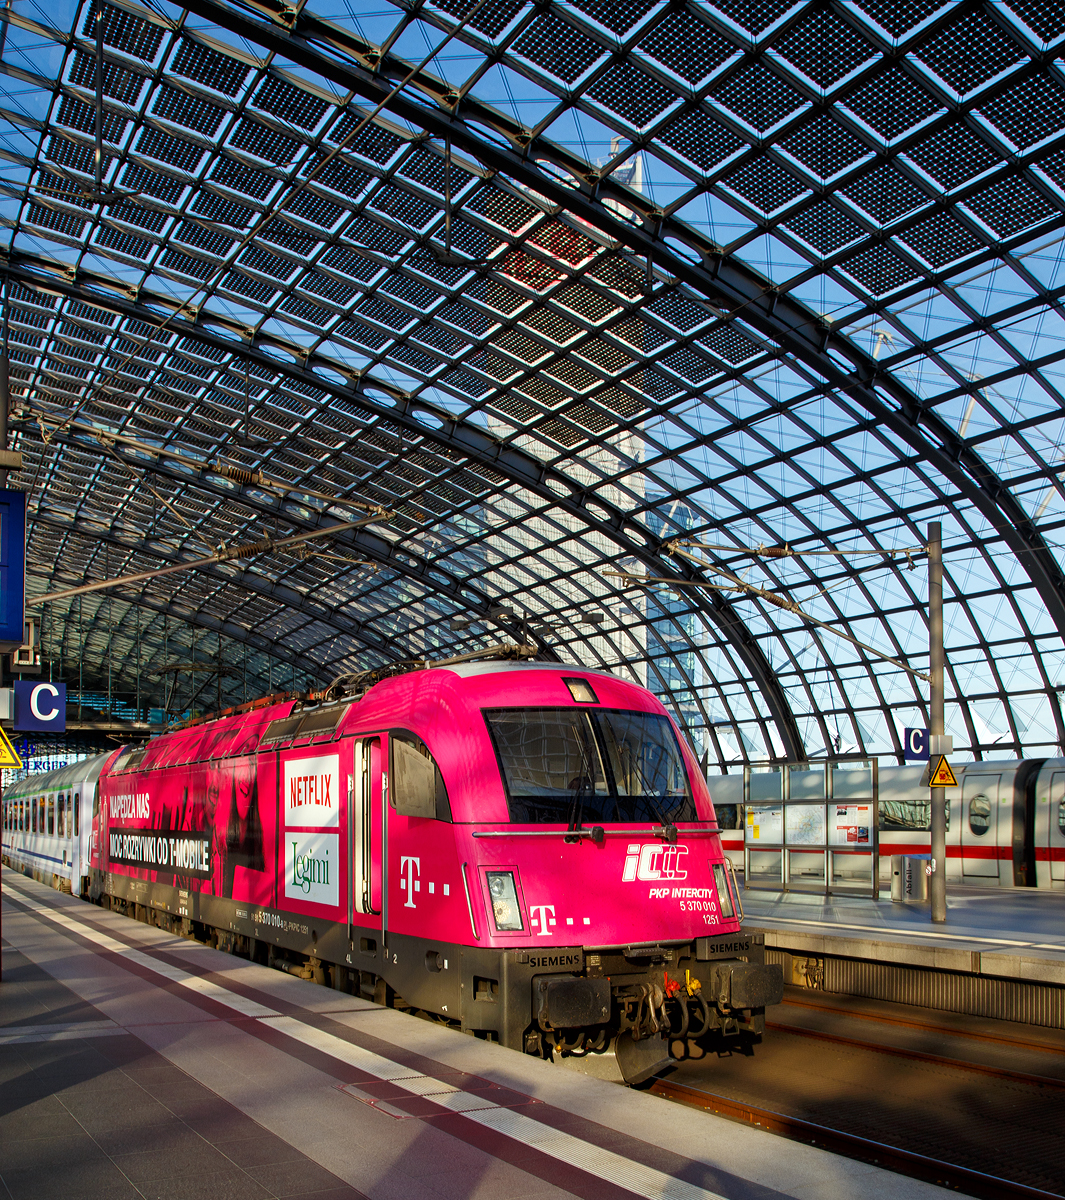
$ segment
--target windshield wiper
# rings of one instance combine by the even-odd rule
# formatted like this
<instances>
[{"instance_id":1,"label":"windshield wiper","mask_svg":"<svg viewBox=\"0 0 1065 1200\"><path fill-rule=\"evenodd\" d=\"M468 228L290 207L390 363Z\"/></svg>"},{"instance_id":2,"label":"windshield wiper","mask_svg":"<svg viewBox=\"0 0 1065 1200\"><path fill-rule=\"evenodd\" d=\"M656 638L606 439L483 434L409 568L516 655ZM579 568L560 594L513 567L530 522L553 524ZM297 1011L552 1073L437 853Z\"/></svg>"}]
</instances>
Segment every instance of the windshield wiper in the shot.
<instances>
[{"instance_id":1,"label":"windshield wiper","mask_svg":"<svg viewBox=\"0 0 1065 1200\"><path fill-rule=\"evenodd\" d=\"M591 783L590 773L591 767L588 743L582 739L582 746L577 783L570 811L570 817L567 834L574 833L578 834L576 841L580 840L579 834L582 829L583 805L586 789ZM567 836L566 841L574 840Z\"/></svg>"}]
</instances>

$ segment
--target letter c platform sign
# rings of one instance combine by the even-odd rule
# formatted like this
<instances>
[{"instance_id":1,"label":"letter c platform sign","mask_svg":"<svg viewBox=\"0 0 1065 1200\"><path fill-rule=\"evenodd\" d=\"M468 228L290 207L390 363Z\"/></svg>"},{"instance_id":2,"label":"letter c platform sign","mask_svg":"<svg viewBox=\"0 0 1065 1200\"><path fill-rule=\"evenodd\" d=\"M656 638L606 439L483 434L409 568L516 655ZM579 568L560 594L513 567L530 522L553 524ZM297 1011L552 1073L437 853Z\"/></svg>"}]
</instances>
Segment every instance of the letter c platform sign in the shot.
<instances>
[{"instance_id":1,"label":"letter c platform sign","mask_svg":"<svg viewBox=\"0 0 1065 1200\"><path fill-rule=\"evenodd\" d=\"M929 730L922 728L904 728L904 761L909 762L927 762L929 758Z\"/></svg>"},{"instance_id":2,"label":"letter c platform sign","mask_svg":"<svg viewBox=\"0 0 1065 1200\"><path fill-rule=\"evenodd\" d=\"M53 732L64 732L66 728L66 685L62 683L18 681L14 682L15 702L14 729Z\"/></svg>"}]
</instances>

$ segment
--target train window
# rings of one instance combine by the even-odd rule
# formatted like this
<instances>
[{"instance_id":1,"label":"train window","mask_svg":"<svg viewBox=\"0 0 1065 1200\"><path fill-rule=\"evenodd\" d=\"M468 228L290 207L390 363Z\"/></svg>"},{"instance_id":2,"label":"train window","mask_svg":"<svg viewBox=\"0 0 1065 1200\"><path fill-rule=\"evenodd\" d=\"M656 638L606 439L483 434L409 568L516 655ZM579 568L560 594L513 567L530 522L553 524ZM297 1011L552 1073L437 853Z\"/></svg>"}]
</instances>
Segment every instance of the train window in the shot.
<instances>
[{"instance_id":1,"label":"train window","mask_svg":"<svg viewBox=\"0 0 1065 1200\"><path fill-rule=\"evenodd\" d=\"M723 804L713 806L717 818L718 828L731 830L743 828L742 816L740 811L742 806L735 804Z\"/></svg>"},{"instance_id":2,"label":"train window","mask_svg":"<svg viewBox=\"0 0 1065 1200\"><path fill-rule=\"evenodd\" d=\"M1065 836L1065 800L1062 800L1058 806L1058 823L1060 832Z\"/></svg>"},{"instance_id":3,"label":"train window","mask_svg":"<svg viewBox=\"0 0 1065 1200\"><path fill-rule=\"evenodd\" d=\"M75 792L74 797L73 820L73 833L75 838L79 836L80 816L80 794Z\"/></svg>"},{"instance_id":4,"label":"train window","mask_svg":"<svg viewBox=\"0 0 1065 1200\"><path fill-rule=\"evenodd\" d=\"M49 836L54 836L55 832L55 796L48 796L47 805L47 832Z\"/></svg>"},{"instance_id":5,"label":"train window","mask_svg":"<svg viewBox=\"0 0 1065 1200\"><path fill-rule=\"evenodd\" d=\"M400 815L452 821L450 803L440 770L424 743L413 734L396 732L391 735L392 774L389 802Z\"/></svg>"},{"instance_id":6,"label":"train window","mask_svg":"<svg viewBox=\"0 0 1065 1200\"><path fill-rule=\"evenodd\" d=\"M614 710L534 709L493 709L484 713L503 774L511 820L516 823L600 823L632 821L693 821L697 819L677 739L667 718L655 714Z\"/></svg>"},{"instance_id":7,"label":"train window","mask_svg":"<svg viewBox=\"0 0 1065 1200\"><path fill-rule=\"evenodd\" d=\"M35 811L36 815L35 829L38 833L43 835L45 833L46 809L46 797L42 795L37 798Z\"/></svg>"},{"instance_id":8,"label":"train window","mask_svg":"<svg viewBox=\"0 0 1065 1200\"><path fill-rule=\"evenodd\" d=\"M971 831L978 836L983 836L989 832L991 825L992 804L987 796L981 793L970 800L968 818Z\"/></svg>"},{"instance_id":9,"label":"train window","mask_svg":"<svg viewBox=\"0 0 1065 1200\"><path fill-rule=\"evenodd\" d=\"M56 833L60 838L65 837L66 833L65 811L66 803L65 795L61 794L56 797L55 803L56 805Z\"/></svg>"}]
</instances>

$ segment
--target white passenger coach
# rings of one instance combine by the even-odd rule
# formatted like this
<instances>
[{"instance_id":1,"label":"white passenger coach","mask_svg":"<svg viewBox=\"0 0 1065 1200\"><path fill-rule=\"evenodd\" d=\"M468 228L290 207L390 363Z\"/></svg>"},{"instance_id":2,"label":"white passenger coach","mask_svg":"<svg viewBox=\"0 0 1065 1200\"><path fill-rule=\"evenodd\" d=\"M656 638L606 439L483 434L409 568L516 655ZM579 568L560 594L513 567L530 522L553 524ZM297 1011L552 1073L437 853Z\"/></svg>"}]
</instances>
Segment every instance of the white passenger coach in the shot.
<instances>
[{"instance_id":1,"label":"white passenger coach","mask_svg":"<svg viewBox=\"0 0 1065 1200\"><path fill-rule=\"evenodd\" d=\"M88 886L88 866L93 810L97 794L97 781L104 765L114 752L107 752L44 774L31 775L6 788L0 800L3 858L6 865L30 874L39 881L76 895L86 893Z\"/></svg>"},{"instance_id":2,"label":"white passenger coach","mask_svg":"<svg viewBox=\"0 0 1065 1200\"><path fill-rule=\"evenodd\" d=\"M959 787L945 789L948 812L947 847L947 877L955 882L979 886L1034 887L1065 890L1065 759L952 763ZM881 767L879 771L879 846L881 883L890 883L890 856L900 854L921 854L930 852L930 790L921 786L924 764ZM709 778L708 782L721 828L724 850L738 871L744 867L743 773L739 773Z\"/></svg>"}]
</instances>

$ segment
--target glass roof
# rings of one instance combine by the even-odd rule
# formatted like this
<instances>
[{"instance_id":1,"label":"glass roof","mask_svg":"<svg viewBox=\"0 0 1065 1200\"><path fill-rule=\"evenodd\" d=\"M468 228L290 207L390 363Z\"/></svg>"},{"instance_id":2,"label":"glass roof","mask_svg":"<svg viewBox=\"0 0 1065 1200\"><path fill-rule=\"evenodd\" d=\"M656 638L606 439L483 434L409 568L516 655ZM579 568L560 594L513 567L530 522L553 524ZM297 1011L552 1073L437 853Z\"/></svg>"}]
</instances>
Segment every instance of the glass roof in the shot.
<instances>
[{"instance_id":1,"label":"glass roof","mask_svg":"<svg viewBox=\"0 0 1065 1200\"><path fill-rule=\"evenodd\" d=\"M1065 613L1061 291L1065 282L1065 9L1039 0L986 3L636 0L241 3L218 0L82 3L13 0L0 11L0 221L13 440L25 463L10 482L30 492L30 596L214 556L205 566L42 605L45 654L69 681L80 671L184 712L283 686L309 687L394 658L440 657L526 636L559 660L626 673L662 695L713 768L854 751L902 758L902 727L927 724L926 536L929 521L943 522L946 578L947 724L960 758L1054 754L1062 747ZM235 549L340 524L347 528L286 549ZM223 663L222 682L174 667Z\"/></svg>"}]
</instances>

